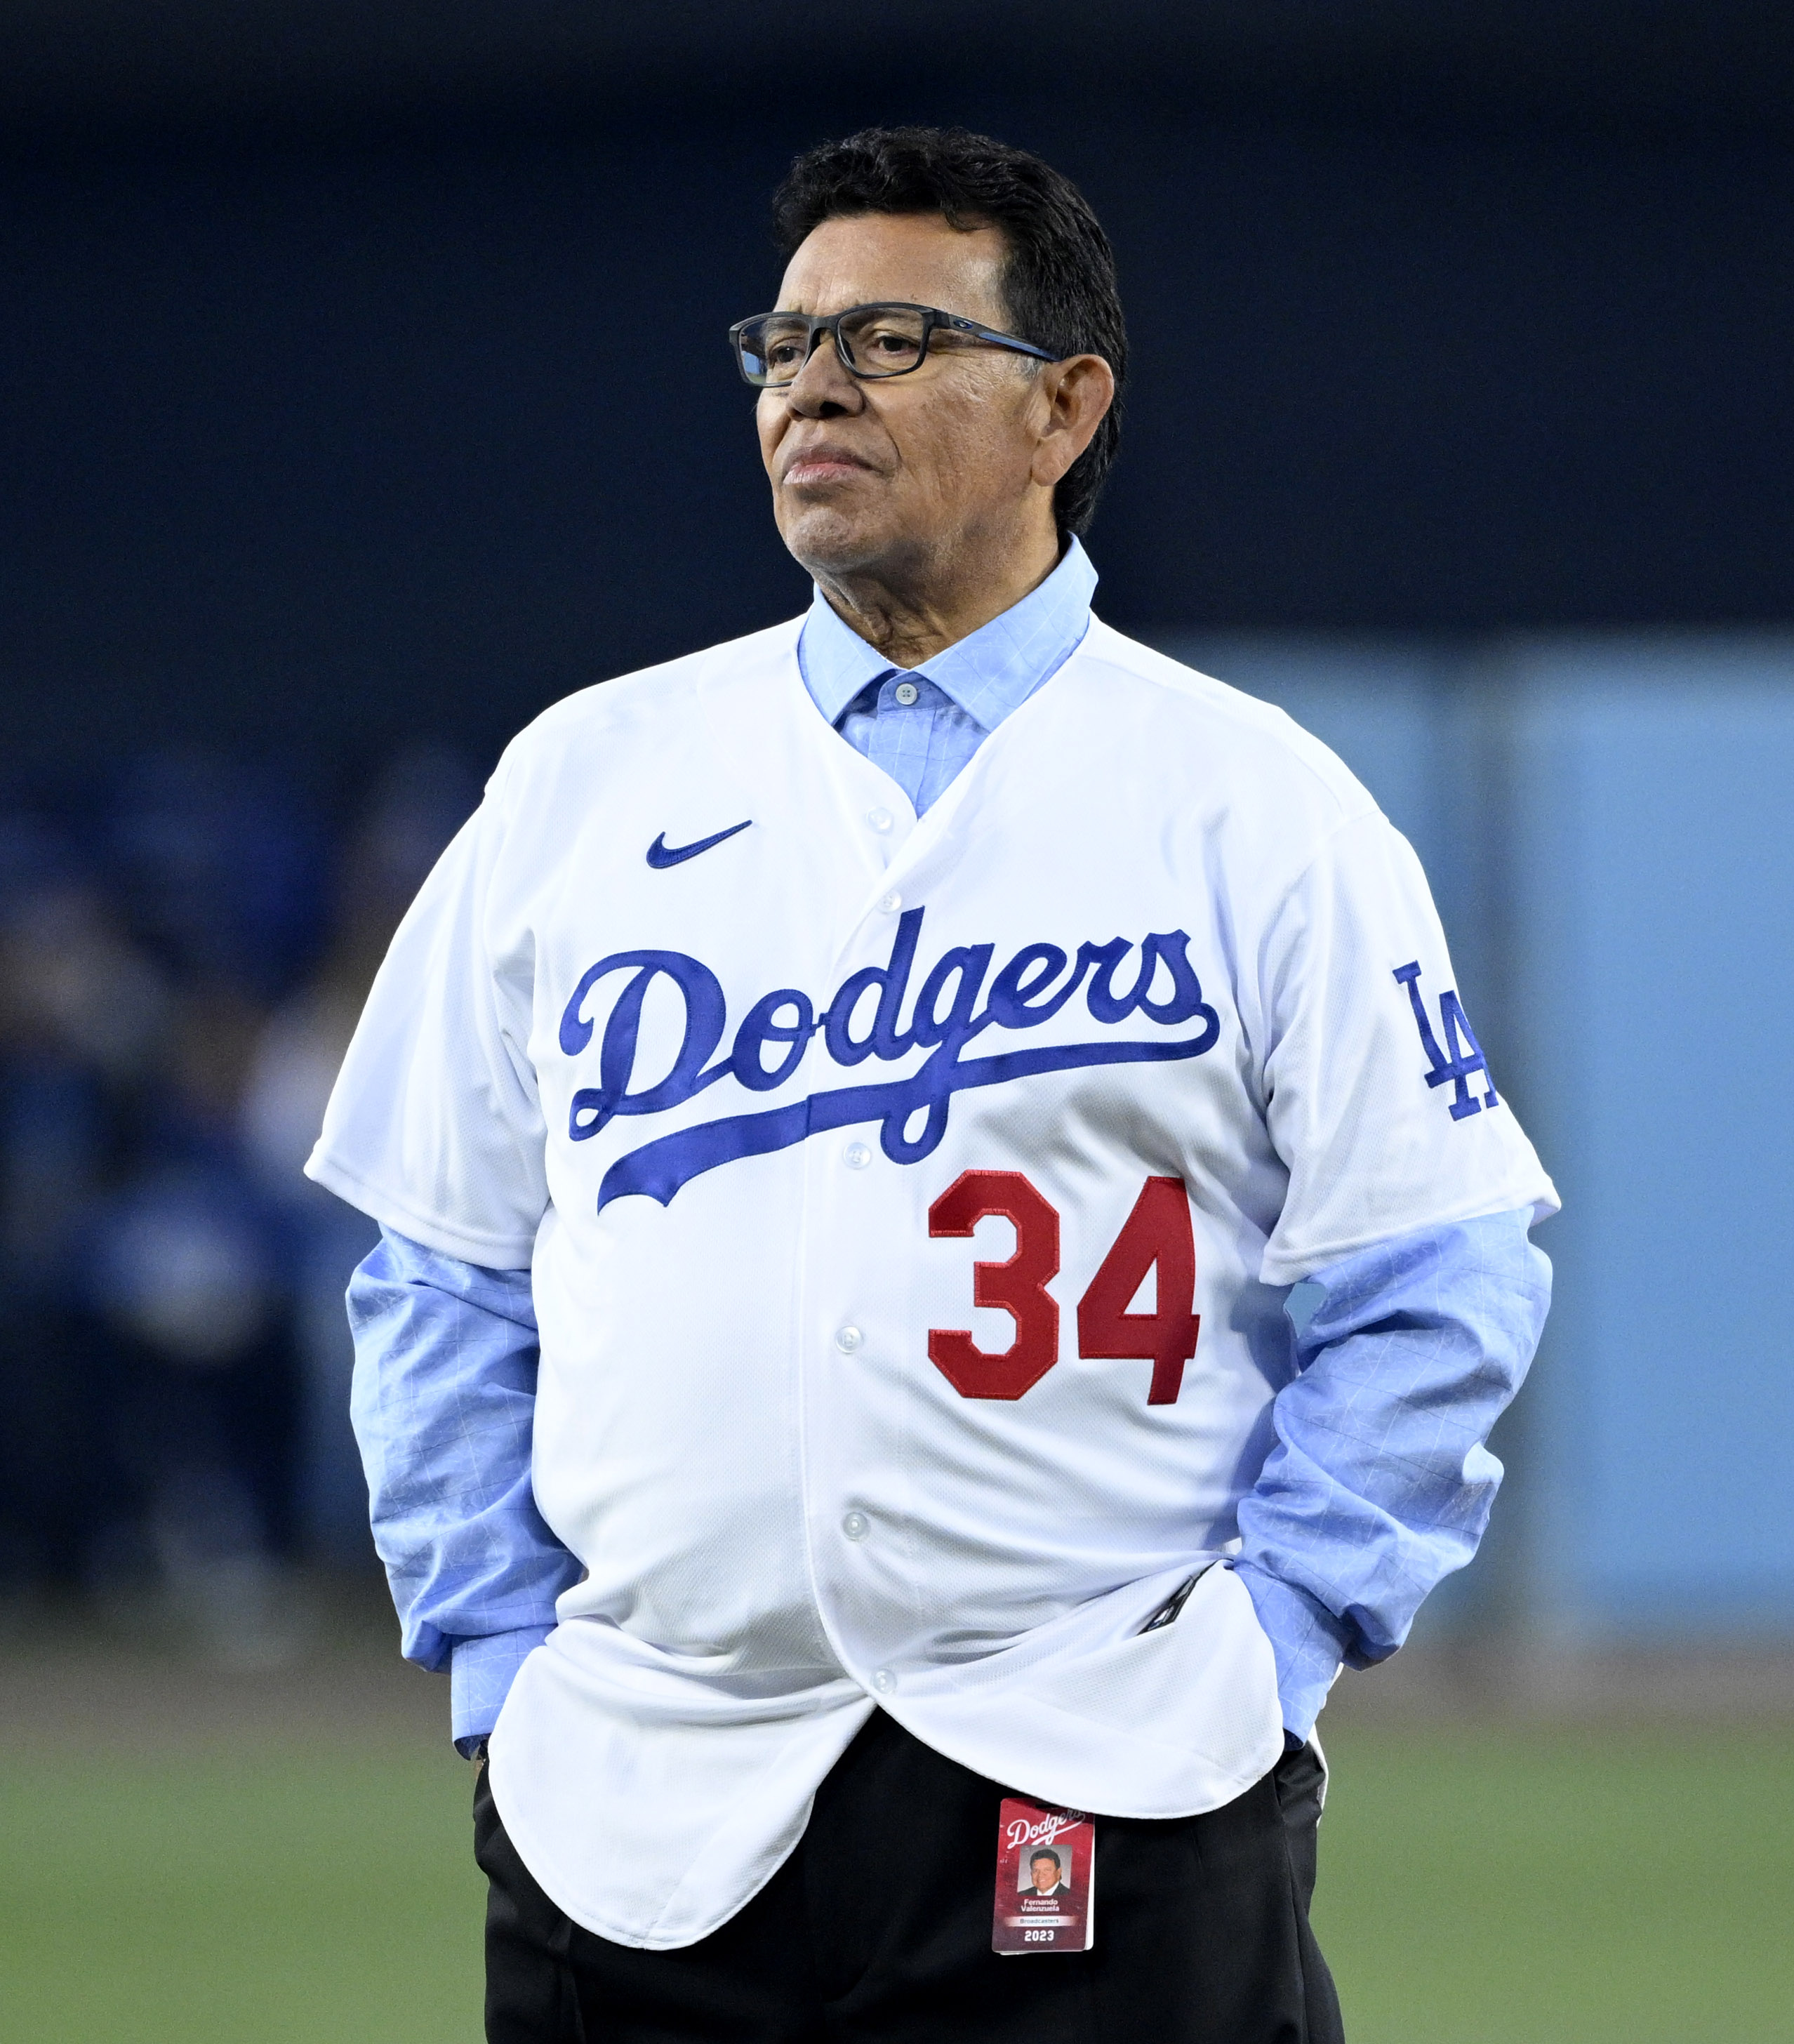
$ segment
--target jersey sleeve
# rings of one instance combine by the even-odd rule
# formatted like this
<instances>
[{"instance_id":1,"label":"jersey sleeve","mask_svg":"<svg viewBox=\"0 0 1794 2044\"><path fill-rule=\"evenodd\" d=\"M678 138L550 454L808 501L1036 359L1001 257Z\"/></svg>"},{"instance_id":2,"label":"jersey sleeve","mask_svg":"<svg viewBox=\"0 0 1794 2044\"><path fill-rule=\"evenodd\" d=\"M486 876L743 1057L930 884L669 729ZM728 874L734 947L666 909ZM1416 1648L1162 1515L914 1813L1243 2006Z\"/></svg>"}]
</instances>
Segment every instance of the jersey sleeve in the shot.
<instances>
[{"instance_id":1,"label":"jersey sleeve","mask_svg":"<svg viewBox=\"0 0 1794 2044\"><path fill-rule=\"evenodd\" d=\"M1371 810L1338 826L1279 905L1263 935L1258 961L1257 998L1266 1048L1262 1066L1270 1135L1290 1175L1285 1202L1262 1259L1263 1281L1283 1285L1395 1237L1529 1206L1537 1219L1558 1210L1556 1191L1489 1070L1458 997L1442 931L1416 854L1381 814Z\"/></svg>"},{"instance_id":2,"label":"jersey sleeve","mask_svg":"<svg viewBox=\"0 0 1794 2044\"><path fill-rule=\"evenodd\" d=\"M528 1047L533 997L533 945L501 912L498 878L507 824L502 764L481 806L447 849L401 924L375 982L325 1112L322 1133L305 1170L314 1180L386 1226L449 1256L497 1270L528 1267L547 1200L544 1128Z\"/></svg>"}]
</instances>

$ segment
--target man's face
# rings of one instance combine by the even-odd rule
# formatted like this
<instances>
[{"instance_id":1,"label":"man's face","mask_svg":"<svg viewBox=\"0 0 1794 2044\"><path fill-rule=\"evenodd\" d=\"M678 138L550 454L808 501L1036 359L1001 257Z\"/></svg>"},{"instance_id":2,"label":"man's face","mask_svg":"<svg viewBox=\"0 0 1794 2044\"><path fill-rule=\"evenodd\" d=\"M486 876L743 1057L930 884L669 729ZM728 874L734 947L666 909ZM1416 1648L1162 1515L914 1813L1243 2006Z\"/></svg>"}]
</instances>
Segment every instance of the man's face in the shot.
<instances>
[{"instance_id":1,"label":"man's face","mask_svg":"<svg viewBox=\"0 0 1794 2044\"><path fill-rule=\"evenodd\" d=\"M1028 359L999 348L956 344L937 332L919 369L889 381L859 381L842 367L831 339L823 339L793 383L760 393L757 425L780 532L793 555L816 575L888 571L899 576L985 536L1012 531L1048 409ZM998 284L1005 247L997 229L955 230L938 215L866 215L824 221L797 250L784 277L777 309L827 314L869 302L903 301L958 313L1002 331L1009 331Z\"/></svg>"},{"instance_id":2,"label":"man's face","mask_svg":"<svg viewBox=\"0 0 1794 2044\"><path fill-rule=\"evenodd\" d=\"M1031 1864L1031 1870L1034 1884L1038 1892L1043 1893L1050 1892L1058 1883L1060 1870L1058 1863L1049 1857L1043 1856L1035 1859Z\"/></svg>"}]
</instances>

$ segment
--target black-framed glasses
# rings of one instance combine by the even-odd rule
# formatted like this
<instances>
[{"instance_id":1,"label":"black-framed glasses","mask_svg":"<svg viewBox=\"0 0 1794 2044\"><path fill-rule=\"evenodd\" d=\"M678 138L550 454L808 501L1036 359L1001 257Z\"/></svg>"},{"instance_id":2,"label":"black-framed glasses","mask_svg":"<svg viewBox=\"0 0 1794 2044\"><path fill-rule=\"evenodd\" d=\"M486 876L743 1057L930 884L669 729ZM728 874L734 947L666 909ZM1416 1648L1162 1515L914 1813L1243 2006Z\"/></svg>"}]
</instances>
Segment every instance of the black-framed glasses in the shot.
<instances>
[{"instance_id":1,"label":"black-framed glasses","mask_svg":"<svg viewBox=\"0 0 1794 2044\"><path fill-rule=\"evenodd\" d=\"M1049 352L1013 336L937 309L903 302L880 302L854 306L828 317L779 311L747 318L730 327L728 336L743 379L755 388L780 387L794 381L825 332L833 337L838 359L851 374L863 379L881 379L912 372L926 359L934 334L942 332L1050 361L1058 359Z\"/></svg>"}]
</instances>

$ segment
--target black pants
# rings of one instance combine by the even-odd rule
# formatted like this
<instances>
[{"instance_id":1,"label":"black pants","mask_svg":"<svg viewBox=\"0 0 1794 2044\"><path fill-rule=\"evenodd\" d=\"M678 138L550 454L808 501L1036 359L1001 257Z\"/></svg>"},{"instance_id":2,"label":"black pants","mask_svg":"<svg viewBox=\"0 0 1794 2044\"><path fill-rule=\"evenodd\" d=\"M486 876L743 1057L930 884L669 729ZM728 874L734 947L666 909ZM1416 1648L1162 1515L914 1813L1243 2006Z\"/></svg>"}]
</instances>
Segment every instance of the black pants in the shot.
<instances>
[{"instance_id":1,"label":"black pants","mask_svg":"<svg viewBox=\"0 0 1794 2044\"><path fill-rule=\"evenodd\" d=\"M1174 1820L1096 1819L1096 1941L1090 1952L999 1957L990 1950L999 1787L943 1758L877 1712L821 1785L805 1835L786 1865L736 1917L692 1947L655 1953L619 1946L575 1925L544 1896L509 1842L482 1769L474 1796L476 1856L489 1877L486 2023L489 2044L1339 2044L1343 2034L1332 1981L1308 1927L1322 1773L1311 1749L1302 1747L1231 1804L1205 1815Z\"/></svg>"}]
</instances>

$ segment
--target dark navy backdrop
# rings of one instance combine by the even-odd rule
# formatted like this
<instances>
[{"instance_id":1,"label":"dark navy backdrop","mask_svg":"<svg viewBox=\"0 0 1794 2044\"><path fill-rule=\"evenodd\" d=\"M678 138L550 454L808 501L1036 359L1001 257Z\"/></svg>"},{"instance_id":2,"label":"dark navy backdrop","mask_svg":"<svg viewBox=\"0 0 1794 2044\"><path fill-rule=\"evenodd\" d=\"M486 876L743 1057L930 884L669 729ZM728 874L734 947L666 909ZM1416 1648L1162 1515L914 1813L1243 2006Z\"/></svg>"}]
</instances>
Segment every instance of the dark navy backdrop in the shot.
<instances>
[{"instance_id":1,"label":"dark navy backdrop","mask_svg":"<svg viewBox=\"0 0 1794 2044\"><path fill-rule=\"evenodd\" d=\"M483 756L542 703L583 682L788 615L805 592L769 527L742 390L720 339L728 320L770 301L778 270L764 229L766 194L795 148L880 114L966 119L1042 149L1086 186L1118 243L1139 367L1124 455L1093 540L1105 613L1127 628L1414 628L1763 621L1788 615L1794 546L1794 148L1775 126L1360 113L1266 113L1247 102L1180 106L1113 79L1081 101L974 80L770 94L763 109L673 94L490 121L471 115L258 140L240 129L60 136L0 166L6 490L0 494L0 745L9 761L60 760L179 729L312 755L336 772L400 732L437 732Z\"/></svg>"}]
</instances>

